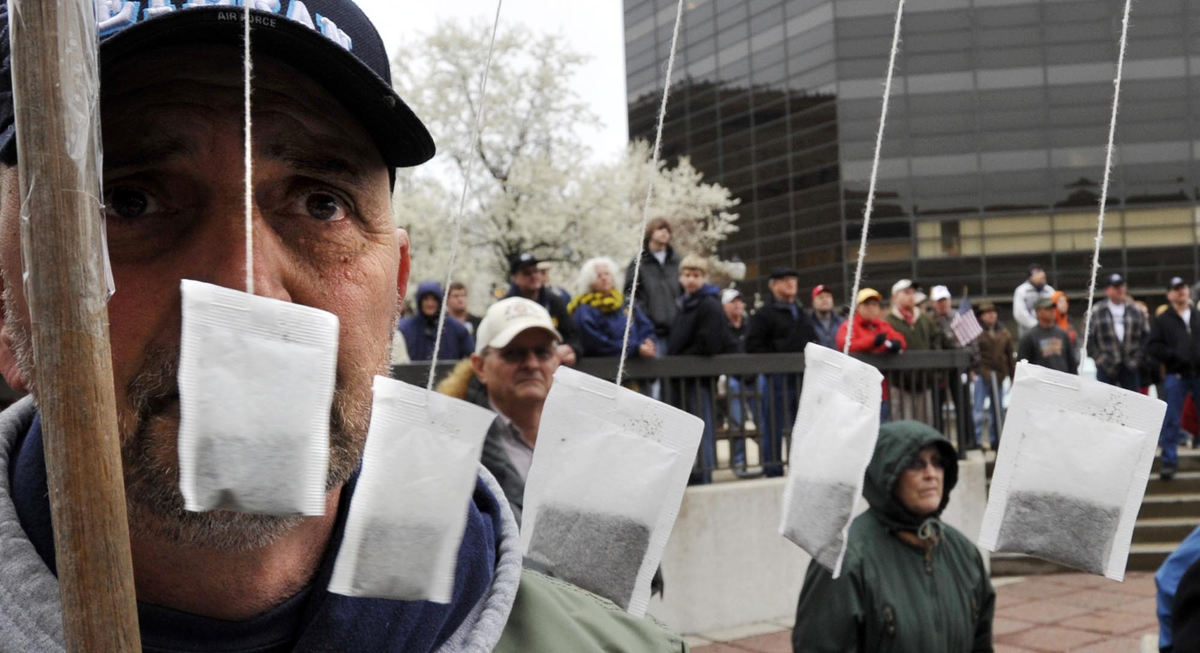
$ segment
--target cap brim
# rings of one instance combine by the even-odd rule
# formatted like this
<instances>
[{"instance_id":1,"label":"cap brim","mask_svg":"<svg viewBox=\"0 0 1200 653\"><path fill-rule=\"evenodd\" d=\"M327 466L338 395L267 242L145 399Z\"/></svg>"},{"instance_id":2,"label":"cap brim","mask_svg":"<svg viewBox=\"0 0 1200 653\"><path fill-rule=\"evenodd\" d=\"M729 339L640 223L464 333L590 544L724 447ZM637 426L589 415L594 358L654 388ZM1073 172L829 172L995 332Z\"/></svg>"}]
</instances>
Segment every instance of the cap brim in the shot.
<instances>
[{"instance_id":1,"label":"cap brim","mask_svg":"<svg viewBox=\"0 0 1200 653\"><path fill-rule=\"evenodd\" d=\"M386 82L351 53L318 32L301 23L272 13L252 10L251 14L263 22L251 24L251 42L254 53L274 56L305 74L327 90L353 115L358 118L377 146L388 167L414 166L429 160L435 153L434 141L421 121ZM237 10L238 20L229 20L230 6L194 7L143 21L102 39L100 46L100 63L102 76L105 65L125 56L158 46L202 43L241 46L244 25L241 19L241 8Z\"/></svg>"},{"instance_id":2,"label":"cap brim","mask_svg":"<svg viewBox=\"0 0 1200 653\"><path fill-rule=\"evenodd\" d=\"M558 331L552 327L548 327L543 321L535 318L531 319L518 319L495 335L491 339L485 346L497 349L507 346L517 335L531 329L539 329L551 334L557 341L561 342L562 338Z\"/></svg>"}]
</instances>

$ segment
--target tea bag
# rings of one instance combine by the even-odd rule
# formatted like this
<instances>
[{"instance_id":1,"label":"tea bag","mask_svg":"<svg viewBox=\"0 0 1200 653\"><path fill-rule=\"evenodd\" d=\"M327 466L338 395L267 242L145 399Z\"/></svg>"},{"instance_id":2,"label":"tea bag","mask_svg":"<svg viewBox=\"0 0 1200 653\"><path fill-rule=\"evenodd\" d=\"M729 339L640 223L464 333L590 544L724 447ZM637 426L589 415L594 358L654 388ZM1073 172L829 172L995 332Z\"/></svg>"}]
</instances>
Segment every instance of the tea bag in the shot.
<instances>
[{"instance_id":1,"label":"tea bag","mask_svg":"<svg viewBox=\"0 0 1200 653\"><path fill-rule=\"evenodd\" d=\"M361 471L348 515L344 538L338 553L329 587L330 592L351 596L449 603L452 597L457 556L465 528L468 509L480 467L479 461L485 436L495 414L483 408L390 378L375 376L372 416Z\"/></svg>"},{"instance_id":2,"label":"tea bag","mask_svg":"<svg viewBox=\"0 0 1200 653\"><path fill-rule=\"evenodd\" d=\"M1020 552L1122 581L1134 526L1148 479L1165 410L1163 402L1120 388L1022 362L1018 366L978 544L990 550Z\"/></svg>"},{"instance_id":3,"label":"tea bag","mask_svg":"<svg viewBox=\"0 0 1200 653\"><path fill-rule=\"evenodd\" d=\"M188 511L226 509L252 513L319 515L324 513L328 461L330 413L335 381L338 338L338 317L325 311L191 280L181 281L183 307L179 374L180 418L178 441L181 491Z\"/></svg>"},{"instance_id":4,"label":"tea bag","mask_svg":"<svg viewBox=\"0 0 1200 653\"><path fill-rule=\"evenodd\" d=\"M565 367L559 367L544 406L532 465L526 482L521 544L528 564L610 600L637 617L644 615L649 599L651 581L676 518L704 425L694 416L630 390Z\"/></svg>"},{"instance_id":5,"label":"tea bag","mask_svg":"<svg viewBox=\"0 0 1200 653\"><path fill-rule=\"evenodd\" d=\"M814 343L805 347L805 371L798 413L792 432L788 479L784 489L783 504L779 533L805 550L819 563L831 570L834 578L839 577L856 500L862 493L865 471L872 457L879 429L883 376L875 367Z\"/></svg>"}]
</instances>

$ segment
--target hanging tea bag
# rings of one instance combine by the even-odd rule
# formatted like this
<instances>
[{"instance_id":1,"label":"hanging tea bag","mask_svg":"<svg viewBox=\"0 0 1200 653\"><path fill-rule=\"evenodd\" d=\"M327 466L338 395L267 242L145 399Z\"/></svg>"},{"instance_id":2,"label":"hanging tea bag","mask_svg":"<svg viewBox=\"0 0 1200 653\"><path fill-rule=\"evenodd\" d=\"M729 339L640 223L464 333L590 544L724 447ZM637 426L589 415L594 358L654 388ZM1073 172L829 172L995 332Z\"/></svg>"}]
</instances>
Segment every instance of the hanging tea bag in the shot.
<instances>
[{"instance_id":1,"label":"hanging tea bag","mask_svg":"<svg viewBox=\"0 0 1200 653\"><path fill-rule=\"evenodd\" d=\"M862 492L865 471L872 457L879 429L883 376L875 367L814 343L805 347L805 371L798 413L792 432L788 479L784 490L780 534L798 545L838 578L847 543L847 533L854 514L855 502Z\"/></svg>"},{"instance_id":2,"label":"hanging tea bag","mask_svg":"<svg viewBox=\"0 0 1200 653\"><path fill-rule=\"evenodd\" d=\"M1018 365L978 544L990 550L1024 553L1117 580L1123 580L1133 528L1144 495L1165 410L1164 402L1120 388L1022 362Z\"/></svg>"},{"instance_id":3,"label":"hanging tea bag","mask_svg":"<svg viewBox=\"0 0 1200 653\"><path fill-rule=\"evenodd\" d=\"M179 375L180 421L178 440L181 491L188 511L225 509L256 513L318 515L324 514L328 459L330 411L335 381L338 338L338 317L325 311L191 280L181 281L183 311Z\"/></svg>"},{"instance_id":4,"label":"hanging tea bag","mask_svg":"<svg viewBox=\"0 0 1200 653\"><path fill-rule=\"evenodd\" d=\"M614 384L565 367L558 368L542 413L537 444L525 488L522 545L528 564L610 600L637 617L644 614L649 600L650 584L675 521L700 440L703 423L694 416Z\"/></svg>"},{"instance_id":5,"label":"hanging tea bag","mask_svg":"<svg viewBox=\"0 0 1200 653\"><path fill-rule=\"evenodd\" d=\"M379 375L374 379L374 402L361 471L349 511L344 536L329 585L329 591L350 596L449 603L452 597L456 562L479 469L484 437L496 414L478 406Z\"/></svg>"}]
</instances>

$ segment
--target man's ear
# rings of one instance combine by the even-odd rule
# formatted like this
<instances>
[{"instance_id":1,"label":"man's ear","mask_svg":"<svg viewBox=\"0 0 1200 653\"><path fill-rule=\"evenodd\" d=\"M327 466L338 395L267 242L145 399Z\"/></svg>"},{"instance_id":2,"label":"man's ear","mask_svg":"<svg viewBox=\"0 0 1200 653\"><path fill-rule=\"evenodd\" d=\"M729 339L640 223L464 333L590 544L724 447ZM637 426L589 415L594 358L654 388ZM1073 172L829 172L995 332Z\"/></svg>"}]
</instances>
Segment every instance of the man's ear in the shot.
<instances>
[{"instance_id":1,"label":"man's ear","mask_svg":"<svg viewBox=\"0 0 1200 653\"><path fill-rule=\"evenodd\" d=\"M487 385L487 381L484 369L484 358L480 354L472 353L470 357L471 363L476 376L482 384Z\"/></svg>"},{"instance_id":2,"label":"man's ear","mask_svg":"<svg viewBox=\"0 0 1200 653\"><path fill-rule=\"evenodd\" d=\"M15 326L8 323L3 296L4 282L0 274L0 373L11 388L16 391L22 393L28 392L28 381L20 368L14 347L14 340L12 330Z\"/></svg>"},{"instance_id":3,"label":"man's ear","mask_svg":"<svg viewBox=\"0 0 1200 653\"><path fill-rule=\"evenodd\" d=\"M6 283L5 274L0 274L0 373L12 389L18 392L28 392L30 379L23 373L19 364L14 345L14 330L20 326L8 323L5 302L13 293L4 292ZM0 167L0 223L5 225L18 219L20 207L18 171L16 167L4 165ZM0 252L20 252L19 245L0 241ZM10 234L18 233L15 229Z\"/></svg>"},{"instance_id":4,"label":"man's ear","mask_svg":"<svg viewBox=\"0 0 1200 653\"><path fill-rule=\"evenodd\" d=\"M399 260L397 280L397 310L401 309L405 298L411 267L410 242L407 233L404 229L397 229L397 246L399 250Z\"/></svg>"}]
</instances>

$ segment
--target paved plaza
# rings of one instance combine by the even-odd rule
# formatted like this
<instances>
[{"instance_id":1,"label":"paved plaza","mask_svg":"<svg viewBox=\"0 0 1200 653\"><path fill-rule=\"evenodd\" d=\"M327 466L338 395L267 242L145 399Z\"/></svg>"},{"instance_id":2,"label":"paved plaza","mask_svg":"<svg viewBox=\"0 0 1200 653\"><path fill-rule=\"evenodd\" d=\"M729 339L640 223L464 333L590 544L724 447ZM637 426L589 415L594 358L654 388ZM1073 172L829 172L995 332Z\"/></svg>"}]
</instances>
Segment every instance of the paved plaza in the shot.
<instances>
[{"instance_id":1,"label":"paved plaza","mask_svg":"<svg viewBox=\"0 0 1200 653\"><path fill-rule=\"evenodd\" d=\"M994 639L996 653L1079 651L1091 653L1108 652L1134 653L1158 651L1153 574L1149 572L1128 572L1124 582L1118 583L1096 575L1070 573L1035 576L993 578L997 593ZM790 653L790 617L727 631L688 636L694 653Z\"/></svg>"}]
</instances>

